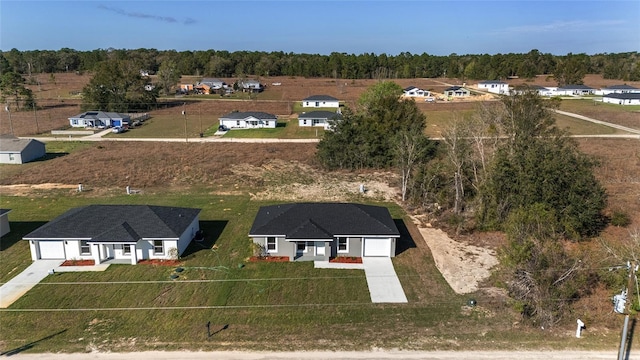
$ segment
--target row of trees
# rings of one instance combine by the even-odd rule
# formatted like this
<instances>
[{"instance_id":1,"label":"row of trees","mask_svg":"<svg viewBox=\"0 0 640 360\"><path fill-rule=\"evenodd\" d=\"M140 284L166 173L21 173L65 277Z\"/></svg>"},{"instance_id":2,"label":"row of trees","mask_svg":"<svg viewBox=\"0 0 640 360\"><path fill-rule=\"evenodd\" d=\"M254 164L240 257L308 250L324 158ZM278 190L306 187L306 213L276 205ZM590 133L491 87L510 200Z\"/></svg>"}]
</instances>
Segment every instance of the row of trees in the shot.
<instances>
[{"instance_id":1,"label":"row of trees","mask_svg":"<svg viewBox=\"0 0 640 360\"><path fill-rule=\"evenodd\" d=\"M323 77L352 79L361 78L427 78L444 77L479 80L504 79L511 76L529 78L543 74L555 74L561 84L579 82L574 79L562 80L574 73L583 74L588 73L601 74L606 78L633 81L640 81L640 57L637 52L589 55L585 54L569 54L560 56L541 52L535 49L527 53L450 55L441 56L403 52L397 55L366 53L362 54L332 53L328 55L275 52L243 51L232 52L220 50L185 51L146 49L100 49L89 51L78 51L73 49L20 51L15 48L1 53L16 72L29 76L34 73L47 73L77 71L95 71L99 63L108 60L131 60L137 68L157 73L164 62L173 62L178 73L184 75L235 77L247 74L262 76L290 76Z\"/></svg>"},{"instance_id":2,"label":"row of trees","mask_svg":"<svg viewBox=\"0 0 640 360\"><path fill-rule=\"evenodd\" d=\"M581 239L598 233L604 225L602 211L606 204L606 193L593 174L596 162L580 152L573 140L555 126L552 111L559 105L556 100L544 100L532 91L506 97L497 105L482 105L472 118L455 117L439 142L431 141L423 135L425 120L413 101L400 98L401 90L391 82L380 82L363 94L356 108L345 111L343 121L336 123L333 131L327 133L318 145L318 159L328 168L356 169L361 168L396 168L400 174L403 200L449 218L454 225L469 228L505 231L509 242L501 251L508 289L524 315L544 326L551 326L561 318L572 301L587 293L593 279L584 267L588 265L566 253L561 243L563 239Z\"/></svg>"}]
</instances>

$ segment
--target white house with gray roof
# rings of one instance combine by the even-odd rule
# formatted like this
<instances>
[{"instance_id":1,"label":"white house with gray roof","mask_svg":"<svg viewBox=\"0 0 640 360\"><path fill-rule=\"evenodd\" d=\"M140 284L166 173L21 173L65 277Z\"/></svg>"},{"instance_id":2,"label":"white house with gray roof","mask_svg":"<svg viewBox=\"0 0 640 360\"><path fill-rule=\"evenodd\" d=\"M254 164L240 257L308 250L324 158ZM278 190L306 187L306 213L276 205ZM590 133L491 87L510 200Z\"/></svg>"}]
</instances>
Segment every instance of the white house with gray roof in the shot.
<instances>
[{"instance_id":1,"label":"white house with gray roof","mask_svg":"<svg viewBox=\"0 0 640 360\"><path fill-rule=\"evenodd\" d=\"M23 237L29 243L32 260L49 259L72 260L94 260L96 264L112 262L136 264L139 260L152 259L175 259L184 252L189 244L199 232L199 209L163 206L139 205L90 205L72 209Z\"/></svg>"},{"instance_id":2,"label":"white house with gray roof","mask_svg":"<svg viewBox=\"0 0 640 360\"><path fill-rule=\"evenodd\" d=\"M267 128L276 128L277 124L277 116L275 115L263 112L231 112L219 118L220 125L226 126L227 128L234 129L244 129Z\"/></svg>"},{"instance_id":3,"label":"white house with gray roof","mask_svg":"<svg viewBox=\"0 0 640 360\"><path fill-rule=\"evenodd\" d=\"M129 115L114 112L92 111L88 111L68 118L71 126L74 127L80 127L84 128L86 127L101 128L118 127L129 126L131 123L131 119Z\"/></svg>"},{"instance_id":4,"label":"white house with gray roof","mask_svg":"<svg viewBox=\"0 0 640 360\"><path fill-rule=\"evenodd\" d=\"M578 84L574 85L567 85L557 88L555 95L562 96L579 96L592 95L595 93L595 89L585 85Z\"/></svg>"},{"instance_id":5,"label":"white house with gray roof","mask_svg":"<svg viewBox=\"0 0 640 360\"><path fill-rule=\"evenodd\" d=\"M508 83L502 81L492 80L488 80L486 81L482 81L478 83L478 89L492 93L504 95L509 95L509 87Z\"/></svg>"},{"instance_id":6,"label":"white house with gray roof","mask_svg":"<svg viewBox=\"0 0 640 360\"><path fill-rule=\"evenodd\" d=\"M349 203L289 203L280 205L264 206L260 208L255 218L249 234L255 244L261 247L267 255L289 257L290 261L327 261L331 258L343 256L354 257L395 257L396 243L401 236L387 208L378 206Z\"/></svg>"},{"instance_id":7,"label":"white house with gray roof","mask_svg":"<svg viewBox=\"0 0 640 360\"><path fill-rule=\"evenodd\" d=\"M603 95L602 102L607 103L623 105L640 105L640 93L612 93L604 96Z\"/></svg>"},{"instance_id":8,"label":"white house with gray roof","mask_svg":"<svg viewBox=\"0 0 640 360\"><path fill-rule=\"evenodd\" d=\"M339 100L331 96L325 95L313 95L302 100L302 107L326 108L339 108L340 104L339 105Z\"/></svg>"},{"instance_id":9,"label":"white house with gray roof","mask_svg":"<svg viewBox=\"0 0 640 360\"><path fill-rule=\"evenodd\" d=\"M598 95L619 94L628 93L640 93L640 89L626 84L622 84L624 85L614 85L596 90L595 94Z\"/></svg>"},{"instance_id":10,"label":"white house with gray roof","mask_svg":"<svg viewBox=\"0 0 640 360\"><path fill-rule=\"evenodd\" d=\"M318 110L320 111L312 111L300 114L298 117L299 125L301 127L321 127L327 130L331 128L334 125L335 121L338 121L342 119L342 115L336 112L326 111Z\"/></svg>"},{"instance_id":11,"label":"white house with gray roof","mask_svg":"<svg viewBox=\"0 0 640 360\"><path fill-rule=\"evenodd\" d=\"M22 164L44 157L46 154L45 144L35 139L20 139L11 135L2 135L0 138L0 163L5 164Z\"/></svg>"}]
</instances>

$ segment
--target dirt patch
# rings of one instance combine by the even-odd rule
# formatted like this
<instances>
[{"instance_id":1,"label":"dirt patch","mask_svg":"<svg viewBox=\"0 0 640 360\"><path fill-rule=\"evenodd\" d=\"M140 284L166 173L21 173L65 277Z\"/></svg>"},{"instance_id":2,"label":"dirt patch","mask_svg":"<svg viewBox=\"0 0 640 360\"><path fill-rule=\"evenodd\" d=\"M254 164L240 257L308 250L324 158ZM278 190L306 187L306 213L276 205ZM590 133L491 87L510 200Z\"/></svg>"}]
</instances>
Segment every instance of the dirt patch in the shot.
<instances>
[{"instance_id":1,"label":"dirt patch","mask_svg":"<svg viewBox=\"0 0 640 360\"><path fill-rule=\"evenodd\" d=\"M420 216L413 216L412 219L418 228L423 238L428 245L430 249L437 267L454 291L459 294L463 294L475 292L479 289L479 284L488 278L491 274L491 269L499 263L494 250L483 247L467 244L452 240L446 233L439 229L432 228L425 224Z\"/></svg>"}]
</instances>

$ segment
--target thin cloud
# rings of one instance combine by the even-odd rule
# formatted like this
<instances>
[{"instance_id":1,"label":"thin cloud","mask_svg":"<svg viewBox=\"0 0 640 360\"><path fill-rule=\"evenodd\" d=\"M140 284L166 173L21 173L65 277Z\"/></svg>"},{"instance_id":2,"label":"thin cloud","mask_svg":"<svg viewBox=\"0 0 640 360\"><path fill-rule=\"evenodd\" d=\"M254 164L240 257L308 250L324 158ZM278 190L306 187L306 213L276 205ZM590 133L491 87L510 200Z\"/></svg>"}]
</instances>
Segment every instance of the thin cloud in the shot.
<instances>
[{"instance_id":1,"label":"thin cloud","mask_svg":"<svg viewBox=\"0 0 640 360\"><path fill-rule=\"evenodd\" d=\"M178 21L175 17L168 17L149 14L137 12L128 12L124 10L119 8L102 5L98 5L98 8L118 14L124 16L142 19L149 19L163 22L172 23L176 23L181 22L182 24L189 25L196 23L196 19L188 18L182 21Z\"/></svg>"},{"instance_id":2,"label":"thin cloud","mask_svg":"<svg viewBox=\"0 0 640 360\"><path fill-rule=\"evenodd\" d=\"M585 28L591 28L595 26L603 26L620 25L626 22L622 20L605 20L595 21L575 20L573 21L561 21L545 24L538 24L509 27L502 29L491 31L495 34L500 33L534 33L551 32L571 30L579 30L581 31Z\"/></svg>"}]
</instances>

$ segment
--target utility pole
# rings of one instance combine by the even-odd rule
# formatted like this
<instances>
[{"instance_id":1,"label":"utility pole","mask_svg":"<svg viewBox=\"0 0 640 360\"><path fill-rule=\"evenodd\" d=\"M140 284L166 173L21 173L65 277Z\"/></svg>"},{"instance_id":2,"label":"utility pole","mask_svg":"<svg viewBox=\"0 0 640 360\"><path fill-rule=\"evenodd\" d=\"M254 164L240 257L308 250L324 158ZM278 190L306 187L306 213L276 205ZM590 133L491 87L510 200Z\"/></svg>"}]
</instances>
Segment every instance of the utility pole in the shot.
<instances>
[{"instance_id":1,"label":"utility pole","mask_svg":"<svg viewBox=\"0 0 640 360\"><path fill-rule=\"evenodd\" d=\"M628 282L626 292L626 296L622 297L622 302L628 301L628 304L623 304L624 314L625 316L622 330L620 346L618 354L618 360L624 360L625 356L625 348L627 348L628 334L628 327L630 314L630 310L633 305L632 288L634 286L634 282L636 278L637 264L636 266L635 260L627 263L628 271Z\"/></svg>"},{"instance_id":2,"label":"utility pole","mask_svg":"<svg viewBox=\"0 0 640 360\"><path fill-rule=\"evenodd\" d=\"M10 130L12 135L16 135L14 133L12 122L11 115L10 105L8 101L5 107L5 111L6 110L8 114L8 118L10 126Z\"/></svg>"},{"instance_id":3,"label":"utility pole","mask_svg":"<svg viewBox=\"0 0 640 360\"><path fill-rule=\"evenodd\" d=\"M187 127L187 122L186 107L186 103L183 103L183 109L182 114L184 117L184 126L185 138L185 142L188 142Z\"/></svg>"}]
</instances>

